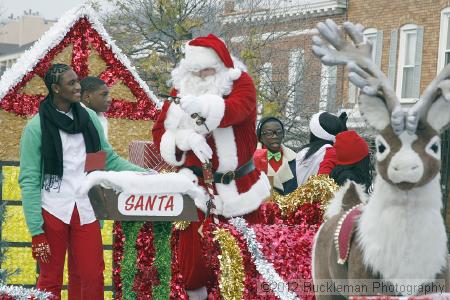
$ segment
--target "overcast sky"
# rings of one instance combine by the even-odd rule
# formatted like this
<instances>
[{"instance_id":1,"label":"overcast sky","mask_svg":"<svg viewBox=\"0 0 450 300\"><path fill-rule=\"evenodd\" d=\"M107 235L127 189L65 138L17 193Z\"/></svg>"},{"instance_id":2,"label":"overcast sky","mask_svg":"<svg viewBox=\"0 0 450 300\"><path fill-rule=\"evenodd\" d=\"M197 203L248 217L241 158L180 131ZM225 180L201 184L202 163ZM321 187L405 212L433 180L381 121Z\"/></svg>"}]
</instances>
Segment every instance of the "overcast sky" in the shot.
<instances>
[{"instance_id":1,"label":"overcast sky","mask_svg":"<svg viewBox=\"0 0 450 300\"><path fill-rule=\"evenodd\" d=\"M23 15L23 11L31 9L34 12L38 12L47 19L58 19L63 13L72 8L79 5L86 1L82 0L0 0L1 11L3 12L1 18L2 19L11 15L12 13L15 16L19 16ZM107 0L101 0L102 6L110 9L112 5L107 3Z\"/></svg>"}]
</instances>

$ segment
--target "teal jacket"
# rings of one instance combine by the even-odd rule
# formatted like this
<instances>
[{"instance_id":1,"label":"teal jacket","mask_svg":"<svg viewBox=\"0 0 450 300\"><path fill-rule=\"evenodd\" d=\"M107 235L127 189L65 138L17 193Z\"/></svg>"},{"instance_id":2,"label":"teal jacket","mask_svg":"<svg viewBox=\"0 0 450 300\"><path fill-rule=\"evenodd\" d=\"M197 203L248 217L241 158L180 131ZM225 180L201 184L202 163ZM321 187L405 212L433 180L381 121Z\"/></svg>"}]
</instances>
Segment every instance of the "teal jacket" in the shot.
<instances>
[{"instance_id":1,"label":"teal jacket","mask_svg":"<svg viewBox=\"0 0 450 300\"><path fill-rule=\"evenodd\" d=\"M26 222L29 230L32 236L40 234L44 232L42 228L43 222L41 203L41 192L43 181L43 165L41 155L41 130L39 114L37 114L28 122L23 132L20 143L20 168L19 183L22 195L22 203ZM105 170L122 171L126 170L137 171L146 171L135 165L120 157L112 148L106 139L100 122L96 114L93 110L86 108L94 125L98 132L100 137L101 147L107 154L105 166Z\"/></svg>"}]
</instances>

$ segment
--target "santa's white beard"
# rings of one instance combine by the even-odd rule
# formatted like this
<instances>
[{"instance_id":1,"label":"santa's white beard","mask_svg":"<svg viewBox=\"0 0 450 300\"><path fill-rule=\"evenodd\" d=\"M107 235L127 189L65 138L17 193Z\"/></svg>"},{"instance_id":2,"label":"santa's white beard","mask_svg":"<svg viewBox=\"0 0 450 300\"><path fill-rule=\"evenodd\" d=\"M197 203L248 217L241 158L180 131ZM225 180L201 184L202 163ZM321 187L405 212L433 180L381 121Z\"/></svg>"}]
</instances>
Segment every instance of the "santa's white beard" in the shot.
<instances>
[{"instance_id":1,"label":"santa's white beard","mask_svg":"<svg viewBox=\"0 0 450 300\"><path fill-rule=\"evenodd\" d=\"M208 94L221 95L221 89L218 85L218 74L210 76L203 78L190 74L186 74L185 78L180 82L180 88L179 92L181 97L188 95L192 95L197 96L204 94Z\"/></svg>"},{"instance_id":2,"label":"santa's white beard","mask_svg":"<svg viewBox=\"0 0 450 300\"><path fill-rule=\"evenodd\" d=\"M233 82L229 74L228 69L223 66L222 68L216 68L216 74L202 78L193 74L193 73L186 69L182 63L172 73L172 79L174 86L178 91L180 97L190 95L197 96L205 94L211 94L221 96L230 94L232 88Z\"/></svg>"}]
</instances>

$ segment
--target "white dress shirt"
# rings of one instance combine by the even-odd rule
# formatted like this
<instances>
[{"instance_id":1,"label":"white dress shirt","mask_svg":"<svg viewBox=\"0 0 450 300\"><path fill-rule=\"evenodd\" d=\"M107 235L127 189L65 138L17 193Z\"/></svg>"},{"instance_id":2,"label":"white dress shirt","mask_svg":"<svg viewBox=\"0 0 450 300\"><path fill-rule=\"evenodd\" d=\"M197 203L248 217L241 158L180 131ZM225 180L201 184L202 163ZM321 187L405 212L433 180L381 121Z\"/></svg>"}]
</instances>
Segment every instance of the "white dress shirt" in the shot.
<instances>
[{"instance_id":1,"label":"white dress shirt","mask_svg":"<svg viewBox=\"0 0 450 300\"><path fill-rule=\"evenodd\" d=\"M65 223L70 224L71 217L76 204L79 213L81 225L92 223L96 220L94 212L87 195L78 195L77 192L87 173L84 171L86 156L86 149L84 139L82 133L74 134L69 134L59 129L62 144L63 160L63 175L59 190L55 189L46 190L42 189L41 193L42 203L42 207L47 211ZM66 115L73 119L73 115L70 110Z\"/></svg>"}]
</instances>

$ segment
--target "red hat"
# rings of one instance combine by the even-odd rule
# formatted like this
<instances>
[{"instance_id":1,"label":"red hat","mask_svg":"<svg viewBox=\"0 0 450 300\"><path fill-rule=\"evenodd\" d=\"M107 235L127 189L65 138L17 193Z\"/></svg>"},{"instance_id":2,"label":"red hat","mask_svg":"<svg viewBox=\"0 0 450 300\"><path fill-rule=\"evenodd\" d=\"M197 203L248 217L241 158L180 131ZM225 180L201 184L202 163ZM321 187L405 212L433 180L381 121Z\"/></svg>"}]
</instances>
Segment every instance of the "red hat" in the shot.
<instances>
[{"instance_id":1,"label":"red hat","mask_svg":"<svg viewBox=\"0 0 450 300\"><path fill-rule=\"evenodd\" d=\"M369 154L368 145L365 140L358 135L355 131L351 130L342 132L336 135L336 140L334 144L336 151L337 161L337 165L350 165L358 162L364 158Z\"/></svg>"},{"instance_id":2,"label":"red hat","mask_svg":"<svg viewBox=\"0 0 450 300\"><path fill-rule=\"evenodd\" d=\"M193 46L209 48L213 50L227 68L234 68L234 64L230 54L224 42L216 36L212 34L207 35L209 36L198 37L192 40L188 44L189 46ZM190 47L187 47L186 52L186 56L188 56L190 50L192 51L193 49L187 49Z\"/></svg>"}]
</instances>

